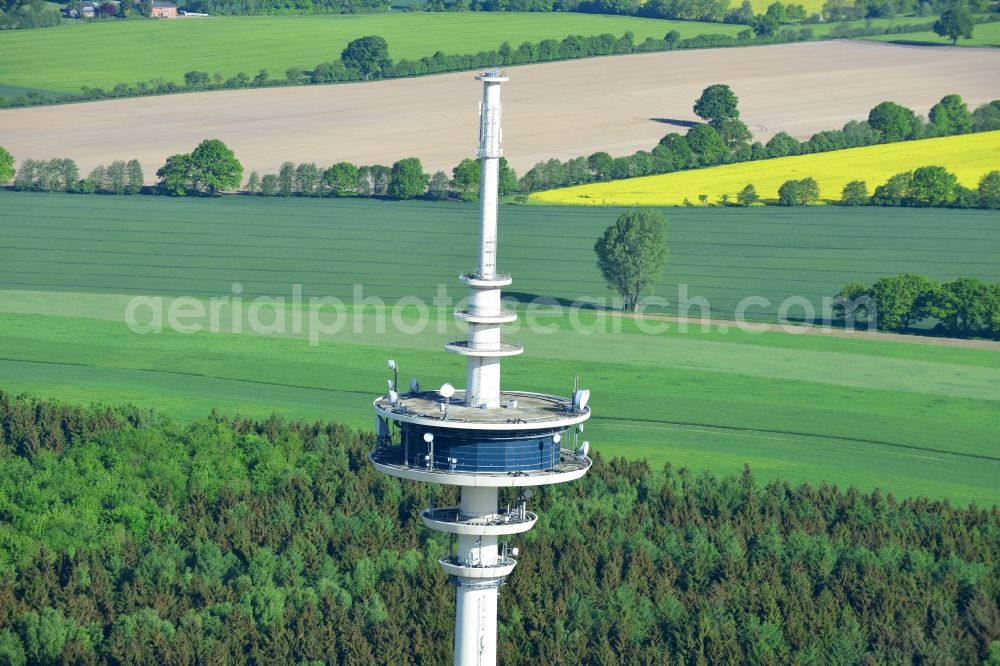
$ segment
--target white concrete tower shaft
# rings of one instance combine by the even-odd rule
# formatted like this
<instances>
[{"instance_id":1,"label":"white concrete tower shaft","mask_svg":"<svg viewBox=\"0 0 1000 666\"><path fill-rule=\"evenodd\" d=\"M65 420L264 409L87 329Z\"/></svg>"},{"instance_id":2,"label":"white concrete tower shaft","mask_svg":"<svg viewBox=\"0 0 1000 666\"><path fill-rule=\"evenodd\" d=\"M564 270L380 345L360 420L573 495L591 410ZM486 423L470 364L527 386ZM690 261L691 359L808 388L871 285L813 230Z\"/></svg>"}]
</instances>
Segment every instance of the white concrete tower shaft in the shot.
<instances>
[{"instance_id":1,"label":"white concrete tower shaft","mask_svg":"<svg viewBox=\"0 0 1000 666\"><path fill-rule=\"evenodd\" d=\"M456 592L456 624L454 642L454 666L495 666L497 656L497 613L500 578L467 578L461 574L454 577ZM498 547L498 536L494 534L462 534L458 536L457 558L470 567L495 568L503 565ZM473 518L497 515L497 488L486 488L463 486L461 492L460 514L464 517ZM510 568L514 565L511 559Z\"/></svg>"},{"instance_id":2,"label":"white concrete tower shaft","mask_svg":"<svg viewBox=\"0 0 1000 666\"><path fill-rule=\"evenodd\" d=\"M502 313L501 287L510 283L510 279L497 273L497 246L499 162L502 155L501 142L501 107L500 96L501 84L509 79L498 72L486 72L476 78L483 82L483 95L480 107L480 133L477 154L481 163L480 202L481 206L479 263L474 279L467 280L470 287L470 302L465 318L469 330L465 400L467 405L491 409L500 407L500 356L517 351L508 349L505 354L500 324L513 319L511 315Z\"/></svg>"}]
</instances>

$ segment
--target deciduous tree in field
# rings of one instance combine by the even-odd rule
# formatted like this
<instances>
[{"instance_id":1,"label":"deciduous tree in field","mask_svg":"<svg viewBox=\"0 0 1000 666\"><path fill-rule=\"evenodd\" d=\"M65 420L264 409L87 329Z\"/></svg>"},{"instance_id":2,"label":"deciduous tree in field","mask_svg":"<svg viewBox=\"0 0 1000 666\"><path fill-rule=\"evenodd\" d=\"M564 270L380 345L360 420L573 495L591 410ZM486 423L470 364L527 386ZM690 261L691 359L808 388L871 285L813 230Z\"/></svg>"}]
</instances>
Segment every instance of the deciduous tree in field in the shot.
<instances>
[{"instance_id":1,"label":"deciduous tree in field","mask_svg":"<svg viewBox=\"0 0 1000 666\"><path fill-rule=\"evenodd\" d=\"M965 133L971 131L973 119L968 107L959 95L951 94L941 99L929 112L929 120L941 135L951 135Z\"/></svg>"},{"instance_id":2,"label":"deciduous tree in field","mask_svg":"<svg viewBox=\"0 0 1000 666\"><path fill-rule=\"evenodd\" d=\"M904 331L913 323L930 315L930 305L936 289L934 284L924 276L916 274L904 274L880 278L872 286L870 293L873 302L878 329L894 331Z\"/></svg>"},{"instance_id":3,"label":"deciduous tree in field","mask_svg":"<svg viewBox=\"0 0 1000 666\"><path fill-rule=\"evenodd\" d=\"M442 171L436 171L431 177L428 186L427 195L429 199L440 201L448 198L449 194L449 180L446 174Z\"/></svg>"},{"instance_id":4,"label":"deciduous tree in field","mask_svg":"<svg viewBox=\"0 0 1000 666\"><path fill-rule=\"evenodd\" d=\"M759 202L760 198L753 184L747 184L737 195L737 201L741 206L748 207L753 205Z\"/></svg>"},{"instance_id":5,"label":"deciduous tree in field","mask_svg":"<svg viewBox=\"0 0 1000 666\"><path fill-rule=\"evenodd\" d=\"M606 181L610 179L611 175L611 171L614 165L614 159L609 153L601 151L590 155L587 159L588 166L596 181Z\"/></svg>"},{"instance_id":6,"label":"deciduous tree in field","mask_svg":"<svg viewBox=\"0 0 1000 666\"><path fill-rule=\"evenodd\" d=\"M841 203L846 206L859 206L866 205L870 199L866 183L861 180L855 180L847 183L842 190L842 196Z\"/></svg>"},{"instance_id":7,"label":"deciduous tree in field","mask_svg":"<svg viewBox=\"0 0 1000 666\"><path fill-rule=\"evenodd\" d=\"M464 159L452 170L452 181L451 186L456 196L459 200L468 202L478 200L479 196L480 180L480 172L481 168L478 160L468 159Z\"/></svg>"},{"instance_id":8,"label":"deciduous tree in field","mask_svg":"<svg viewBox=\"0 0 1000 666\"><path fill-rule=\"evenodd\" d=\"M728 148L716 129L710 125L698 124L689 129L685 137L687 144L700 165L705 166L717 165L724 161L728 152Z\"/></svg>"},{"instance_id":9,"label":"deciduous tree in field","mask_svg":"<svg viewBox=\"0 0 1000 666\"><path fill-rule=\"evenodd\" d=\"M242 181L243 167L231 149L219 139L208 139L201 142L191 154L190 164L191 174L191 186L197 190L204 190L213 195L220 190L233 189L239 187Z\"/></svg>"},{"instance_id":10,"label":"deciduous tree in field","mask_svg":"<svg viewBox=\"0 0 1000 666\"><path fill-rule=\"evenodd\" d=\"M13 180L15 172L14 167L14 157L4 148L0 146L0 185L5 185L9 183Z\"/></svg>"},{"instance_id":11,"label":"deciduous tree in field","mask_svg":"<svg viewBox=\"0 0 1000 666\"><path fill-rule=\"evenodd\" d=\"M812 177L808 177L800 180L788 180L780 186L778 191L779 197L779 204L787 206L806 205L818 201L820 193L818 183Z\"/></svg>"},{"instance_id":12,"label":"deciduous tree in field","mask_svg":"<svg viewBox=\"0 0 1000 666\"><path fill-rule=\"evenodd\" d=\"M835 297L832 304L833 315L844 322L846 326L853 327L855 321L868 318L872 301L867 287L863 283L855 281L847 284Z\"/></svg>"},{"instance_id":13,"label":"deciduous tree in field","mask_svg":"<svg viewBox=\"0 0 1000 666\"><path fill-rule=\"evenodd\" d=\"M294 192L294 175L295 165L291 162L286 162L281 165L277 178L278 180L278 193L282 196L291 196Z\"/></svg>"},{"instance_id":14,"label":"deciduous tree in field","mask_svg":"<svg viewBox=\"0 0 1000 666\"><path fill-rule=\"evenodd\" d=\"M330 189L330 193L334 196L340 197L349 196L357 192L358 174L358 170L356 166L348 162L339 162L332 165L324 172L323 176L324 184Z\"/></svg>"},{"instance_id":15,"label":"deciduous tree in field","mask_svg":"<svg viewBox=\"0 0 1000 666\"><path fill-rule=\"evenodd\" d=\"M261 187L261 183L260 178L257 171L252 171L248 178L246 185L246 190L251 194L255 194L259 191Z\"/></svg>"},{"instance_id":16,"label":"deciduous tree in field","mask_svg":"<svg viewBox=\"0 0 1000 666\"><path fill-rule=\"evenodd\" d=\"M735 120L739 119L738 104L738 99L729 86L724 84L714 84L704 89L701 95L694 105L693 109L694 113L717 129L721 127L723 122L729 120Z\"/></svg>"},{"instance_id":17,"label":"deciduous tree in field","mask_svg":"<svg viewBox=\"0 0 1000 666\"><path fill-rule=\"evenodd\" d=\"M358 70L364 80L376 77L389 70L392 65L392 61L389 57L388 50L388 45L385 39L379 36L366 36L354 40L345 47L341 54L341 59L345 66Z\"/></svg>"},{"instance_id":18,"label":"deciduous tree in field","mask_svg":"<svg viewBox=\"0 0 1000 666\"><path fill-rule=\"evenodd\" d=\"M988 173L980 180L977 191L979 207L989 209L1000 209L1000 171L995 170Z\"/></svg>"},{"instance_id":19,"label":"deciduous tree in field","mask_svg":"<svg viewBox=\"0 0 1000 666\"><path fill-rule=\"evenodd\" d=\"M158 188L162 193L178 196L186 194L191 182L191 154L176 154L168 157L163 167L158 170L156 174L159 179Z\"/></svg>"},{"instance_id":20,"label":"deciduous tree in field","mask_svg":"<svg viewBox=\"0 0 1000 666\"><path fill-rule=\"evenodd\" d=\"M144 178L143 172L140 164L137 159L132 159L126 164L127 178L126 190L128 194L137 194L142 190Z\"/></svg>"},{"instance_id":21,"label":"deciduous tree in field","mask_svg":"<svg viewBox=\"0 0 1000 666\"><path fill-rule=\"evenodd\" d=\"M948 334L965 337L976 334L984 325L989 312L990 286L978 278L960 278L935 289L929 305L929 313L940 320L943 328Z\"/></svg>"},{"instance_id":22,"label":"deciduous tree in field","mask_svg":"<svg viewBox=\"0 0 1000 666\"><path fill-rule=\"evenodd\" d=\"M908 171L894 175L883 185L877 186L871 199L872 205L891 206L899 206L908 204L912 187L913 172Z\"/></svg>"},{"instance_id":23,"label":"deciduous tree in field","mask_svg":"<svg viewBox=\"0 0 1000 666\"><path fill-rule=\"evenodd\" d=\"M115 160L107 167L106 176L108 186L107 189L113 194L120 195L125 193L127 184L127 176L126 163L121 160Z\"/></svg>"},{"instance_id":24,"label":"deciduous tree in field","mask_svg":"<svg viewBox=\"0 0 1000 666\"><path fill-rule=\"evenodd\" d=\"M922 206L940 206L955 200L955 191L958 184L957 177L940 166L925 166L914 170L911 182L909 199L913 205Z\"/></svg>"},{"instance_id":25,"label":"deciduous tree in field","mask_svg":"<svg viewBox=\"0 0 1000 666\"><path fill-rule=\"evenodd\" d=\"M657 282L668 253L666 244L667 236L667 220L661 213L646 208L624 212L612 226L608 227L594 245L598 266L609 287L622 295L624 311L634 311L643 291Z\"/></svg>"},{"instance_id":26,"label":"deciduous tree in field","mask_svg":"<svg viewBox=\"0 0 1000 666\"><path fill-rule=\"evenodd\" d=\"M264 196L275 196L278 191L278 179L276 175L272 174L266 174L261 181L261 194Z\"/></svg>"},{"instance_id":27,"label":"deciduous tree in field","mask_svg":"<svg viewBox=\"0 0 1000 666\"><path fill-rule=\"evenodd\" d=\"M418 158L405 158L393 164L387 192L389 196L398 199L410 199L423 195L426 191L429 179L429 175L423 171L422 164Z\"/></svg>"},{"instance_id":28,"label":"deciduous tree in field","mask_svg":"<svg viewBox=\"0 0 1000 666\"><path fill-rule=\"evenodd\" d=\"M950 38L954 46L960 37L972 39L975 19L965 0L960 0L943 12L940 17L933 25L933 31L940 36Z\"/></svg>"},{"instance_id":29,"label":"deciduous tree in field","mask_svg":"<svg viewBox=\"0 0 1000 666\"><path fill-rule=\"evenodd\" d=\"M921 134L922 126L919 120L912 110L890 101L886 101L879 104L870 111L868 119L869 125L881 134L882 139L887 142L918 138Z\"/></svg>"}]
</instances>

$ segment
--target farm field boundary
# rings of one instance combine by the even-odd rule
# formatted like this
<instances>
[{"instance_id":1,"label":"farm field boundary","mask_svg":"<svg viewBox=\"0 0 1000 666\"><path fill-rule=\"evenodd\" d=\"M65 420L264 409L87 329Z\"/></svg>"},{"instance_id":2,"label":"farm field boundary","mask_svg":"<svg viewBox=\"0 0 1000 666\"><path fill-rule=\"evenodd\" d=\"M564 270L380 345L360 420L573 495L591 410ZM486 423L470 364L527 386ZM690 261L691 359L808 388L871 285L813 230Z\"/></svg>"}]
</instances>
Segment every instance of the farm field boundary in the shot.
<instances>
[{"instance_id":1,"label":"farm field boundary","mask_svg":"<svg viewBox=\"0 0 1000 666\"><path fill-rule=\"evenodd\" d=\"M870 192L897 173L929 165L943 166L957 175L959 183L974 189L982 176L1000 166L1000 131L980 133L894 143L742 163L551 190L530 195L529 202L585 205L648 206L678 206L686 203L697 204L701 195L707 195L709 203L716 204L724 196L735 203L737 192L752 183L763 200L772 203L777 201L779 186L788 180L812 177L819 183L822 200L838 202L844 185L853 180L865 180Z\"/></svg>"},{"instance_id":2,"label":"farm field boundary","mask_svg":"<svg viewBox=\"0 0 1000 666\"><path fill-rule=\"evenodd\" d=\"M83 402L133 402L185 420L202 417L214 406L227 413L341 420L366 429L371 421L369 396L384 388L385 358L394 357L405 375L428 385L453 380L463 373L461 357L430 353L457 331L448 306L430 309L427 327L405 334L390 325L379 334L376 311L360 307L361 323L311 346L307 332L262 333L150 331L139 335L124 323L124 310L133 297L185 297L206 301L239 288L247 302L256 296L287 297L292 284L300 284L304 294L350 298L354 283L363 283L365 296L393 303L406 296L433 299L442 283L456 300L465 294L455 279L476 241L476 205L327 200L270 201L244 197L192 200L2 193L0 201L8 213L0 223L0 387ZM720 326L672 325L651 334L629 317L563 309L544 320L556 328L551 334L526 327L515 333L529 353L504 365L506 382L538 391L567 392L577 372L594 393L597 418L587 434L603 456L622 455L735 474L748 461L761 478L833 483L988 504L999 501L994 484L1000 469L994 433L1000 425L1000 352L988 349L770 332L755 335ZM776 303L791 294L828 295L850 278L884 274L885 269L934 271L938 279L973 273L996 282L998 244L993 216L976 211L879 211L879 216L833 208L806 211L784 210L669 210L672 256L657 294L674 299L681 283L724 313L736 299L758 292ZM541 294L566 304L580 296L607 296L593 263L592 240L618 213L611 208L503 207L500 252L515 281L509 295L524 301ZM855 258L845 266L843 238L850 238ZM400 314L405 324L413 324L415 309Z\"/></svg>"},{"instance_id":3,"label":"farm field boundary","mask_svg":"<svg viewBox=\"0 0 1000 666\"><path fill-rule=\"evenodd\" d=\"M831 41L768 46L742 50L735 62L729 49L693 50L591 59L512 67L504 92L505 156L520 173L549 158L567 159L603 150L617 156L651 149L664 135L696 120L691 107L708 82L726 82L740 98L741 116L758 140L765 141L781 130L801 139L864 117L874 105L889 99L924 114L947 93L959 94L973 108L996 97L995 73L1000 66L1000 51L941 47L904 47L868 42ZM169 155L191 151L204 138L218 138L231 147L249 172L276 173L283 161L314 162L324 166L343 160L358 164L388 164L407 156L419 157L428 171L449 170L475 151L478 116L469 95L475 88L469 72L418 78L335 85L207 92L0 111L0 143L19 160L71 157L84 173L115 160L138 158L149 183ZM406 110L399 108L398 99L408 99ZM80 118L86 118L87 131L80 131Z\"/></svg>"}]
</instances>

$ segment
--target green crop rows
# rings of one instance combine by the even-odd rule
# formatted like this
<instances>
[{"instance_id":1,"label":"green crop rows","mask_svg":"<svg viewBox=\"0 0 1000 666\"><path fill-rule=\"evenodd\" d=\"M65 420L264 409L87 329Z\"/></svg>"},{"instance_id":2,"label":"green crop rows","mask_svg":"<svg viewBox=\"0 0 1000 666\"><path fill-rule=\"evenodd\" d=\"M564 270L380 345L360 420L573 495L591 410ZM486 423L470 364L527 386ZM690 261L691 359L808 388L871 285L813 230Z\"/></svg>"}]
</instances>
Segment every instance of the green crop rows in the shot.
<instances>
[{"instance_id":1,"label":"green crop rows","mask_svg":"<svg viewBox=\"0 0 1000 666\"><path fill-rule=\"evenodd\" d=\"M353 16L261 17L217 17L171 21L119 21L90 25L69 25L34 31L0 31L0 84L65 92L78 92L81 86L110 88L119 83L144 82L160 78L183 84L184 73L195 69L228 78L242 71L252 77L263 67L273 78L284 79L286 70L292 67L306 69L336 59L350 40L367 35L380 35L388 41L392 59L418 59L441 51L447 54L468 54L497 48L504 40L516 48L522 41L560 40L569 35L594 36L609 32L617 37L630 30L638 42L676 30L685 38L707 33L735 35L746 26L565 13L415 13ZM70 66L82 57L95 64L87 67Z\"/></svg>"},{"instance_id":2,"label":"green crop rows","mask_svg":"<svg viewBox=\"0 0 1000 666\"><path fill-rule=\"evenodd\" d=\"M465 295L456 278L476 249L476 206L320 200L118 198L1 193L0 235L0 388L68 399L146 404L182 419L198 418L216 406L224 412L338 420L369 428L371 398L385 387L385 360L391 357L426 386L463 379L463 359L440 351L445 336L459 333L447 307L430 307L428 326L405 335L392 325L392 309L404 295L429 300L442 284L455 301ZM635 321L600 312L540 311L538 322L554 324L552 331L529 330L522 304L522 326L511 334L525 343L526 355L505 361L504 386L567 394L577 373L592 392L595 417L585 433L597 451L724 473L738 472L747 461L762 478L850 484L906 495L922 494L988 504L997 501L1000 457L995 435L1000 427L1000 356L995 349L776 333L751 334L732 327L644 332ZM775 303L795 294L816 302L848 280L913 269L941 280L967 274L998 280L1000 242L992 215L971 211L831 210L669 210L671 257L658 294L675 302L678 282L711 301L717 316L730 316L739 298L762 295ZM133 332L122 322L128 301L135 294L207 298L232 296L238 282L245 304L257 295L291 298L293 284L301 284L303 296L335 296L349 302L356 285L386 303L387 331L378 333L376 307L346 307L344 330L311 346L306 331L236 334L224 316L219 333ZM591 245L617 211L506 206L501 212L501 267L515 275L510 293L550 296L562 302L607 295L594 266ZM307 321L312 311L285 304L270 308L261 321L298 311ZM419 309L414 304L395 311L402 324L415 325ZM753 312L773 318L774 307Z\"/></svg>"}]
</instances>

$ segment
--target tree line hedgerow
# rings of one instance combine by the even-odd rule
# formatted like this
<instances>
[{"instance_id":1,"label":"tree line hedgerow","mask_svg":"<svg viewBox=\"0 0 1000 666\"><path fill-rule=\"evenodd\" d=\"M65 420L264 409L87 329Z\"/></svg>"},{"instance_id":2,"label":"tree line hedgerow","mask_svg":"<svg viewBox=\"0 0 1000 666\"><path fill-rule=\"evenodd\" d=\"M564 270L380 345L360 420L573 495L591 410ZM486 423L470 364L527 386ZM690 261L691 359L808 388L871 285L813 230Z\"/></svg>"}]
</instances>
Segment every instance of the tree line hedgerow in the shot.
<instances>
[{"instance_id":1,"label":"tree line hedgerow","mask_svg":"<svg viewBox=\"0 0 1000 666\"><path fill-rule=\"evenodd\" d=\"M669 133L650 151L638 151L631 156L613 157L604 151L563 161L555 159L540 162L525 173L520 182L522 192L530 192L582 184L661 174L719 165L822 152L902 141L1000 129L1000 100L988 102L971 113L958 95L947 95L931 109L927 123L910 109L890 101L883 102L870 110L867 120L847 122L842 129L818 132L806 141L800 141L784 132L777 133L767 143L753 142L751 132L739 118L738 99L727 84L715 84L705 89L695 104L693 111L706 122L693 125L685 134Z\"/></svg>"},{"instance_id":2,"label":"tree line hedgerow","mask_svg":"<svg viewBox=\"0 0 1000 666\"><path fill-rule=\"evenodd\" d=\"M732 163L828 151L898 141L1000 129L1000 100L984 104L971 113L958 95L947 95L931 109L927 123L906 107L887 101L872 108L866 121L851 121L841 130L823 131L802 142L781 131L764 144L750 141L753 136L739 118L738 99L727 84L715 84L706 88L693 107L696 114L707 122L694 124L684 135L669 132L654 149L616 158L603 151L563 162L555 158L536 165L520 178L501 160L501 193L529 192L570 185L620 179ZM404 158L391 166L337 163L325 168L313 163L284 163L278 174L250 174L244 186L248 193L267 196L362 196L473 200L478 198L479 166L469 158L453 168L450 180L446 172L425 173L418 158ZM986 174L976 192L963 187L939 167L926 167L895 177L868 197L866 184L852 181L842 194L844 204L913 205L945 205L992 208L998 206L998 175ZM210 193L240 188L244 169L230 149L217 140L206 140L191 154L170 156L157 174L160 180L153 192L163 194ZM19 189L130 193L103 183L99 169L82 181L53 178L14 178L14 161L8 152L0 148L0 185L13 181ZM802 205L819 200L819 184L811 177L784 183L779 192L779 204ZM751 206L761 200L751 183L738 194L735 203ZM62 167L75 174L73 160L56 160L46 168L55 172ZM29 160L34 175L40 172L36 162ZM139 167L133 159L128 169Z\"/></svg>"},{"instance_id":3,"label":"tree line hedgerow","mask_svg":"<svg viewBox=\"0 0 1000 666\"><path fill-rule=\"evenodd\" d=\"M436 562L449 548L447 536L422 528L419 511L457 501L455 488L409 483L375 473L367 459L375 437L334 424L212 417L183 426L143 409L72 406L0 394L0 663L160 663L433 664L450 662L454 593ZM833 487L756 482L750 472L724 478L596 455L591 473L570 485L538 488L534 501L544 518L531 534L499 604L500 664L756 664L996 663L1000 656L1000 511Z\"/></svg>"},{"instance_id":4,"label":"tree line hedgerow","mask_svg":"<svg viewBox=\"0 0 1000 666\"><path fill-rule=\"evenodd\" d=\"M899 206L1000 209L1000 170L991 171L982 176L975 190L960 185L956 176L943 167L931 165L893 175L885 184L877 186L873 194L869 195L866 181L860 180L849 181L842 189L840 203L846 206ZM779 188L777 204L784 206L806 205L820 202L820 185L813 177L785 181ZM751 206L762 202L752 182L736 195L735 205ZM727 197L723 204L730 204Z\"/></svg>"},{"instance_id":5,"label":"tree line hedgerow","mask_svg":"<svg viewBox=\"0 0 1000 666\"><path fill-rule=\"evenodd\" d=\"M634 43L634 34L627 32L620 37L609 34L588 37L573 35L560 40L548 39L537 43L525 42L516 47L506 42L494 49L473 54L448 55L441 52L415 60L392 61L386 52L376 51L371 61L362 63L343 54L352 51L350 44L339 57L314 66L312 70L302 66L288 68L282 76L274 76L263 68L255 74L242 72L229 77L216 73L194 70L185 74L183 83L161 80L132 83L122 82L109 89L84 86L78 94L51 96L30 92L10 99L0 96L0 108L27 106L184 92L195 90L227 89L316 84L414 76L487 67L545 62L592 56L638 53L698 48L709 48L802 41L814 38L809 27L786 27L770 35L755 35L750 28L736 36L708 34L683 39L677 31L668 31L662 39L648 38L640 43ZM887 31L909 32L931 28L929 22L883 29L871 29L873 34L883 34ZM366 36L352 42L379 40L384 43L384 39L377 36ZM837 37L859 36L846 33Z\"/></svg>"},{"instance_id":6,"label":"tree line hedgerow","mask_svg":"<svg viewBox=\"0 0 1000 666\"><path fill-rule=\"evenodd\" d=\"M919 323L933 323L932 332L952 337L970 337L975 336L1000 339L1000 283L990 284L980 279L967 277L944 283L938 283L924 276L916 274L901 274L879 278L869 287L860 282L853 282L845 286L837 295L834 310L850 327L860 322L874 323L881 331L906 332ZM928 330L915 328L917 332Z\"/></svg>"}]
</instances>

